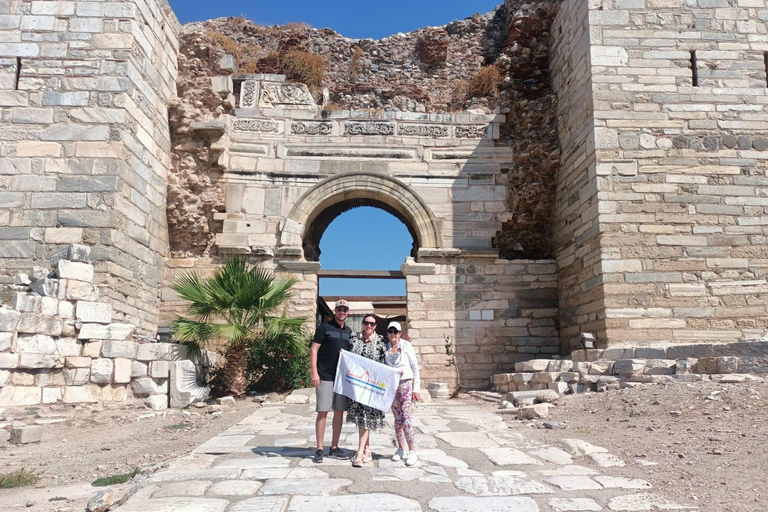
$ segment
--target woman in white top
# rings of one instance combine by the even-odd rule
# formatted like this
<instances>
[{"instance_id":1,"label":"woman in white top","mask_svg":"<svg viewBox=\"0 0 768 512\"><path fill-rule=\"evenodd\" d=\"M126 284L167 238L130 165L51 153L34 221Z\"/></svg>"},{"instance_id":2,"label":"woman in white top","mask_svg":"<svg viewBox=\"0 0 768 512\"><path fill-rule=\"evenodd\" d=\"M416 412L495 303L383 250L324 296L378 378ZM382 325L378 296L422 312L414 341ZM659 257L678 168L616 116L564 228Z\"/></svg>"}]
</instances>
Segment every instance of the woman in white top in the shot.
<instances>
[{"instance_id":1,"label":"woman in white top","mask_svg":"<svg viewBox=\"0 0 768 512\"><path fill-rule=\"evenodd\" d=\"M415 451L414 432L411 415L412 400L418 401L420 397L420 380L418 363L416 359L415 351L409 341L401 339L402 328L398 322L390 322L387 331L388 340L386 345L385 363L401 372L401 379L392 406L392 411L394 416L395 430L399 445L398 449L392 459L394 461L405 460L405 466L413 466L419 460Z\"/></svg>"}]
</instances>

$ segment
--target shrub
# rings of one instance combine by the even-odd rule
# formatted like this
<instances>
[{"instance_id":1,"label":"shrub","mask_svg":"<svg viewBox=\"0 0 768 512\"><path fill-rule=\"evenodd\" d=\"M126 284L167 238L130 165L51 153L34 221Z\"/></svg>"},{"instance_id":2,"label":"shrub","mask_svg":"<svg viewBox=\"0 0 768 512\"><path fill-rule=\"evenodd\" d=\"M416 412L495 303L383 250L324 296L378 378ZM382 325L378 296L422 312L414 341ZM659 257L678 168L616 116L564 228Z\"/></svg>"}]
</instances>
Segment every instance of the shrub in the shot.
<instances>
[{"instance_id":1,"label":"shrub","mask_svg":"<svg viewBox=\"0 0 768 512\"><path fill-rule=\"evenodd\" d=\"M499 92L499 83L501 80L501 74L498 68L493 65L488 65L478 70L469 81L467 88L467 97L487 97L491 98L497 96Z\"/></svg>"},{"instance_id":2,"label":"shrub","mask_svg":"<svg viewBox=\"0 0 768 512\"><path fill-rule=\"evenodd\" d=\"M309 367L309 350L306 338L283 336L274 337L249 347L248 358L248 368L253 388L262 391L284 391L306 387L310 385L311 377Z\"/></svg>"},{"instance_id":3,"label":"shrub","mask_svg":"<svg viewBox=\"0 0 768 512\"><path fill-rule=\"evenodd\" d=\"M312 53L300 50L291 50L280 57L280 70L288 79L303 83L311 89L319 89L322 85L326 73L325 61L322 57Z\"/></svg>"},{"instance_id":4,"label":"shrub","mask_svg":"<svg viewBox=\"0 0 768 512\"><path fill-rule=\"evenodd\" d=\"M4 474L0 474L0 489L7 489L21 487L35 484L40 479L38 475L23 468L12 472Z\"/></svg>"}]
</instances>

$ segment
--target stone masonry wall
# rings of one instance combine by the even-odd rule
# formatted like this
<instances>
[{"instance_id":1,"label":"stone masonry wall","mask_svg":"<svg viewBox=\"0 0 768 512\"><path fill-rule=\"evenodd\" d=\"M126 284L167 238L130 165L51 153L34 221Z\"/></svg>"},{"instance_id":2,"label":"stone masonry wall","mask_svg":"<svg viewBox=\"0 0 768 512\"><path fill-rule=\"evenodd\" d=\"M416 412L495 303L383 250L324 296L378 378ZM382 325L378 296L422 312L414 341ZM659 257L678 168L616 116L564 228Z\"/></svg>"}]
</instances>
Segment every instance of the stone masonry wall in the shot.
<instances>
[{"instance_id":1,"label":"stone masonry wall","mask_svg":"<svg viewBox=\"0 0 768 512\"><path fill-rule=\"evenodd\" d=\"M538 357L550 357L559 352L556 263L551 260L507 260L474 258L468 256L457 260L435 260L423 257L419 264L410 259L403 267L407 282L408 334L418 352L423 380L448 382L450 388L455 390L459 376L463 388L485 388L490 375L512 368L516 362ZM454 355L450 356L446 349L447 342Z\"/></svg>"},{"instance_id":2,"label":"stone masonry wall","mask_svg":"<svg viewBox=\"0 0 768 512\"><path fill-rule=\"evenodd\" d=\"M60 403L93 403L105 401L122 401L141 397L153 409L168 408L169 380L172 362L183 356L183 350L176 344L154 342L134 335L136 325L113 321L113 307L101 300L99 288L93 284L94 267L89 260L91 249L81 245L71 245L63 256L54 260L53 269L39 266L15 276L15 284L10 287L11 297L9 306L0 306L0 408Z\"/></svg>"},{"instance_id":3,"label":"stone masonry wall","mask_svg":"<svg viewBox=\"0 0 768 512\"><path fill-rule=\"evenodd\" d=\"M605 330L602 311L603 297L600 273L597 269L600 257L595 159L591 69L590 65L588 11L587 1L571 0L562 4L551 29L553 40L550 68L553 88L558 97L558 126L562 154L556 194L554 239L555 253L559 269L558 282L560 302L561 336L565 354L575 347L580 331L594 332L601 338Z\"/></svg>"},{"instance_id":4,"label":"stone masonry wall","mask_svg":"<svg viewBox=\"0 0 768 512\"><path fill-rule=\"evenodd\" d=\"M602 252L599 264L605 297L606 332L603 341L609 345L628 344L732 342L760 338L768 325L768 176L768 104L765 56L768 49L768 27L765 0L697 0L621 0L589 4L597 179Z\"/></svg>"},{"instance_id":5,"label":"stone masonry wall","mask_svg":"<svg viewBox=\"0 0 768 512\"><path fill-rule=\"evenodd\" d=\"M163 258L169 251L165 216L166 188L170 145L166 104L175 94L178 23L165 0L135 0L128 2L65 2L14 0L0 3L0 114L2 121L0 153L0 227L0 261L0 272L10 276L63 251L69 243L83 243L93 248L95 279L107 301L113 306L115 317L137 325L141 331L150 332L157 328L157 290L162 279Z\"/></svg>"}]
</instances>

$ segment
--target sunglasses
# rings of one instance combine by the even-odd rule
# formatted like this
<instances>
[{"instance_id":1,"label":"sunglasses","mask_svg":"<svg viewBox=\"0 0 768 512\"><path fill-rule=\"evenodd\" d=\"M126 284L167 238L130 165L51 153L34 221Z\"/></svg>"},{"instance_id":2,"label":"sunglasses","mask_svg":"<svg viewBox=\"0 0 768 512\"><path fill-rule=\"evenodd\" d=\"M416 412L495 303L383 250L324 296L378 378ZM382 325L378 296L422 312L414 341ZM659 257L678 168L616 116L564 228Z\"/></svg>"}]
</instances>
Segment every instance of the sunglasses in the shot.
<instances>
[{"instance_id":1,"label":"sunglasses","mask_svg":"<svg viewBox=\"0 0 768 512\"><path fill-rule=\"evenodd\" d=\"M375 326L376 324L376 322L363 321L362 324L366 326Z\"/></svg>"},{"instance_id":2,"label":"sunglasses","mask_svg":"<svg viewBox=\"0 0 768 512\"><path fill-rule=\"evenodd\" d=\"M348 312L348 308L344 307L339 307L341 308L336 308L336 311L341 312Z\"/></svg>"},{"instance_id":3,"label":"sunglasses","mask_svg":"<svg viewBox=\"0 0 768 512\"><path fill-rule=\"evenodd\" d=\"M391 328L387 330L388 333L392 333L393 334L401 332L394 328Z\"/></svg>"}]
</instances>

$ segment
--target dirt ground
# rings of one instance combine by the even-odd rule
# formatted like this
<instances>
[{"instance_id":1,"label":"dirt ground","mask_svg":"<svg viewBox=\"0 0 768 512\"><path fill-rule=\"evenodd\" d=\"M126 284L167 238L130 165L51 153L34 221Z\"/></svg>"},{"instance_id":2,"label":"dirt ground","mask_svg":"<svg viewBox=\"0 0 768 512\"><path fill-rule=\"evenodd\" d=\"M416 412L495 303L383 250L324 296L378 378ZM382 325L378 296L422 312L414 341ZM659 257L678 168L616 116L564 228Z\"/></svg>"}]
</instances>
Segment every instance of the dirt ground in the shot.
<instances>
[{"instance_id":1,"label":"dirt ground","mask_svg":"<svg viewBox=\"0 0 768 512\"><path fill-rule=\"evenodd\" d=\"M529 437L554 445L562 438L578 438L607 449L627 462L626 468L610 468L610 475L645 479L652 484L656 492L683 505L696 506L703 512L762 512L768 510L768 448L768 383L762 379L750 383L724 384L708 381L688 383L651 384L620 390L566 396L565 405L551 408L548 420L526 421L508 420L509 426ZM565 423L565 429L546 429L545 422ZM642 466L641 461L659 464L651 466Z\"/></svg>"},{"instance_id":2,"label":"dirt ground","mask_svg":"<svg viewBox=\"0 0 768 512\"><path fill-rule=\"evenodd\" d=\"M88 500L99 489L89 484L97 478L129 473L135 469L147 469L190 452L197 446L238 422L260 407L259 403L247 398L231 406L198 408L193 405L184 413L178 410L152 412L139 403L134 405L114 404L91 406L44 406L21 409L6 409L0 413L0 424L22 422L28 425L39 424L43 426L43 442L23 445L10 445L0 450L0 474L23 468L35 471L41 478L34 488L24 488L0 491L0 510L27 510L33 512L82 512Z\"/></svg>"}]
</instances>

